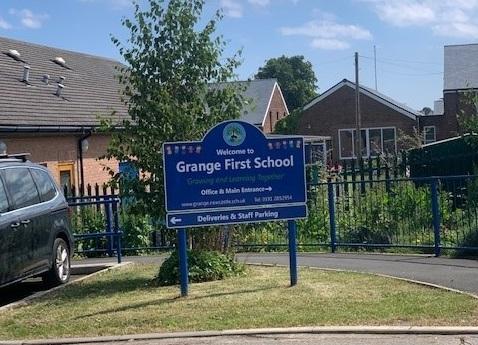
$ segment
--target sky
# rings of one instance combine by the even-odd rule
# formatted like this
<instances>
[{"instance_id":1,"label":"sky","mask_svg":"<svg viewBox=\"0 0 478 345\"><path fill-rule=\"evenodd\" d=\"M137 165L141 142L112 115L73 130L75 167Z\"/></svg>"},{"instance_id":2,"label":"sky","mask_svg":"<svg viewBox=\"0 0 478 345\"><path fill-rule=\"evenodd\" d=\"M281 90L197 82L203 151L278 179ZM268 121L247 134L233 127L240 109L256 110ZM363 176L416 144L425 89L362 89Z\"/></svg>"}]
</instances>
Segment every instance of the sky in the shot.
<instances>
[{"instance_id":1,"label":"sky","mask_svg":"<svg viewBox=\"0 0 478 345\"><path fill-rule=\"evenodd\" d=\"M260 66L268 59L281 56L303 55L312 64L318 80L318 92L324 92L343 79L355 80L354 53L359 53L359 78L361 84L375 89L375 79L378 91L400 102L419 110L426 106L433 108L433 101L442 97L443 83L443 45L478 43L478 0L207 0L203 16L206 21L217 9L223 8L224 18L219 25L218 31L228 43L225 55L230 56L241 48L243 61L237 72L239 79L252 78ZM121 18L131 18L133 13L132 0L0 0L0 36L121 60L118 50L111 42L110 36L114 35L124 42L128 33L121 23ZM376 74L374 66L374 46L376 51ZM144 7L147 0L139 0Z\"/></svg>"}]
</instances>

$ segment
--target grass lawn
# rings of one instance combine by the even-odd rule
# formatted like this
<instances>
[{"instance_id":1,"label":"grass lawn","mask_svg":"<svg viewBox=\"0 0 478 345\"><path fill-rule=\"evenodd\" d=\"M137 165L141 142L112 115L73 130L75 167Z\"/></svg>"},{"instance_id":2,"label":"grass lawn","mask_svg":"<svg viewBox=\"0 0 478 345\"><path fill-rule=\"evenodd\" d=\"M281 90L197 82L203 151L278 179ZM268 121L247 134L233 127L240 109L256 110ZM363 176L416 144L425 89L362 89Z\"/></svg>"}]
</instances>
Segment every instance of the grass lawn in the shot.
<instances>
[{"instance_id":1,"label":"grass lawn","mask_svg":"<svg viewBox=\"0 0 478 345\"><path fill-rule=\"evenodd\" d=\"M288 270L284 268L248 267L248 275L221 281L190 285L190 297L179 299L179 287L155 287L150 283L157 271L157 266L135 265L111 271L58 291L35 301L32 305L0 313L0 339L17 339L131 334L136 333L231 329L265 327L339 325L478 325L478 300L463 295L415 285L391 279L359 274L330 272L308 269L299 269L299 285L291 289L288 285Z\"/></svg>"}]
</instances>

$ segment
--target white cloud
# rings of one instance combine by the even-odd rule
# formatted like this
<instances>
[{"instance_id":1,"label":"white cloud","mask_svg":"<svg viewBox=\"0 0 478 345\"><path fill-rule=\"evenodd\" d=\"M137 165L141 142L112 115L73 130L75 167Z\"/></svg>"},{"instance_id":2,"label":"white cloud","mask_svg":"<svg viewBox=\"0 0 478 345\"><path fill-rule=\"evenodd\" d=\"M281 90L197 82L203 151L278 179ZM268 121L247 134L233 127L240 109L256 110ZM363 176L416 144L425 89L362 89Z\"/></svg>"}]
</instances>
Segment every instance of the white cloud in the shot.
<instances>
[{"instance_id":1,"label":"white cloud","mask_svg":"<svg viewBox=\"0 0 478 345\"><path fill-rule=\"evenodd\" d=\"M350 46L347 42L336 39L328 39L316 38L318 39L313 39L312 43L311 41L311 46L318 49L331 50L344 50L350 48Z\"/></svg>"},{"instance_id":2,"label":"white cloud","mask_svg":"<svg viewBox=\"0 0 478 345\"><path fill-rule=\"evenodd\" d=\"M26 9L18 10L14 9L10 9L9 12L11 15L19 17L20 19L21 24L25 27L32 29L38 29L42 27L43 26L43 22L49 18L49 14L36 14L31 11L32 10Z\"/></svg>"},{"instance_id":3,"label":"white cloud","mask_svg":"<svg viewBox=\"0 0 478 345\"><path fill-rule=\"evenodd\" d=\"M2 18L0 16L0 29L2 29L7 30L12 28L11 24L10 24Z\"/></svg>"},{"instance_id":4,"label":"white cloud","mask_svg":"<svg viewBox=\"0 0 478 345\"><path fill-rule=\"evenodd\" d=\"M270 4L270 0L248 0L249 3L254 5L264 7Z\"/></svg>"},{"instance_id":5,"label":"white cloud","mask_svg":"<svg viewBox=\"0 0 478 345\"><path fill-rule=\"evenodd\" d=\"M328 13L325 17L322 12L319 16L326 19L324 20L313 20L296 27L283 27L279 29L281 33L286 36L291 36L295 35L299 36L312 37L311 46L315 48L331 50L346 49L350 47L349 40L367 40L372 38L372 34L368 30L356 25L346 24L340 24L335 21L335 17Z\"/></svg>"},{"instance_id":6,"label":"white cloud","mask_svg":"<svg viewBox=\"0 0 478 345\"><path fill-rule=\"evenodd\" d=\"M243 15L243 8L241 4L236 0L220 0L220 5L223 10L225 15L234 18L241 18Z\"/></svg>"},{"instance_id":7,"label":"white cloud","mask_svg":"<svg viewBox=\"0 0 478 345\"><path fill-rule=\"evenodd\" d=\"M396 26L421 25L430 23L436 20L436 16L435 11L424 3L405 1L384 1L384 2L376 4L376 11L381 20Z\"/></svg>"},{"instance_id":8,"label":"white cloud","mask_svg":"<svg viewBox=\"0 0 478 345\"><path fill-rule=\"evenodd\" d=\"M435 0L359 0L369 4L381 20L393 26L403 27L410 26L420 26L430 28L434 34L441 36L458 37L472 39L478 39L478 0L443 0L439 1Z\"/></svg>"}]
</instances>

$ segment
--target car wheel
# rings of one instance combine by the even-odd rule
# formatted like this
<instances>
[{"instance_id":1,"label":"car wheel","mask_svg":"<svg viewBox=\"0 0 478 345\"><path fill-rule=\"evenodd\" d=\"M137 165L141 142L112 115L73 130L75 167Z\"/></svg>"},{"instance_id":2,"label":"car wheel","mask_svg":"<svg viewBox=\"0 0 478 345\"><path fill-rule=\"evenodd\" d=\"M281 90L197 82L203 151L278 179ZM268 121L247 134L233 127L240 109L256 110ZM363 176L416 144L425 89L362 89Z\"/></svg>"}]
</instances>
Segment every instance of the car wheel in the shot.
<instances>
[{"instance_id":1,"label":"car wheel","mask_svg":"<svg viewBox=\"0 0 478 345\"><path fill-rule=\"evenodd\" d=\"M45 282L49 285L54 286L64 284L68 282L70 278L70 253L69 248L66 242L62 238L57 238L54 243L53 248L53 259L52 266L50 270L44 277Z\"/></svg>"}]
</instances>

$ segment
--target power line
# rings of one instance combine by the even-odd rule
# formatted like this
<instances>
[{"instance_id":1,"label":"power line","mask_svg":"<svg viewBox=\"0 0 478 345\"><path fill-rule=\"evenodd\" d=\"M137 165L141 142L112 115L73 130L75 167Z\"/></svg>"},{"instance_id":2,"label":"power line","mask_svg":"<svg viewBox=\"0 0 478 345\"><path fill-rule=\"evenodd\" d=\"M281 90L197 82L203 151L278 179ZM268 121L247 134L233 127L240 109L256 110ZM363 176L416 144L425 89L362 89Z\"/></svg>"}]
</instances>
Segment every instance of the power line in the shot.
<instances>
[{"instance_id":1,"label":"power line","mask_svg":"<svg viewBox=\"0 0 478 345\"><path fill-rule=\"evenodd\" d=\"M393 62L389 62L383 59L377 59L377 61L382 63L385 64L394 66L399 67L403 69L407 69L417 71L424 72L422 68L418 67L411 66L403 64ZM435 73L442 73L444 72L430 71L425 71L426 74ZM374 58L367 57L363 57L370 60L374 60ZM369 61L371 63L375 61Z\"/></svg>"},{"instance_id":2,"label":"power line","mask_svg":"<svg viewBox=\"0 0 478 345\"><path fill-rule=\"evenodd\" d=\"M380 58L380 60L390 62L399 62L415 64L419 64L436 65L441 65L441 63L428 61L408 60L404 59L386 58ZM375 59L372 57L366 56L362 56L361 54L361 57L368 59Z\"/></svg>"},{"instance_id":3,"label":"power line","mask_svg":"<svg viewBox=\"0 0 478 345\"><path fill-rule=\"evenodd\" d=\"M421 73L405 73L394 71L383 69L378 70L381 72L388 73L396 75L408 76L415 77L428 76L439 75L443 75L443 72L439 72Z\"/></svg>"}]
</instances>

